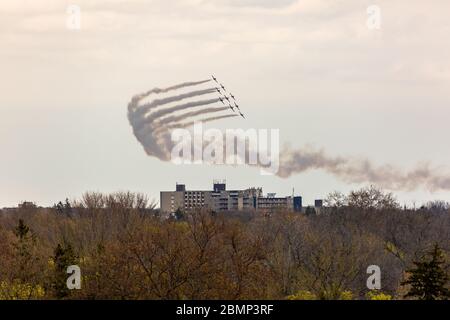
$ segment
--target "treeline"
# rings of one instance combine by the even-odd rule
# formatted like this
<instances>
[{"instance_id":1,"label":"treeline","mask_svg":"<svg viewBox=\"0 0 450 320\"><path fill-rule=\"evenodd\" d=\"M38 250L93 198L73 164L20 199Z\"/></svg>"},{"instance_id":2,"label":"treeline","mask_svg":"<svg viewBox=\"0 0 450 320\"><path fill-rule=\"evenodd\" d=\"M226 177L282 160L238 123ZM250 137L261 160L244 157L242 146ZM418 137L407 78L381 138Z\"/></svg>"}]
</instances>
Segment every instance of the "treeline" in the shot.
<instances>
[{"instance_id":1,"label":"treeline","mask_svg":"<svg viewBox=\"0 0 450 320\"><path fill-rule=\"evenodd\" d=\"M163 217L143 195L130 193L117 193L113 194L87 193L78 202L63 201L48 209L25 206L14 211L0 213L0 299L367 299L446 298L448 283L448 263L447 256L450 251L450 213L447 203L436 202L418 209L401 208L392 195L372 187L344 195L336 193L330 195L326 202L328 208L315 215L281 212L263 215L258 213L218 213L206 211L180 212L174 217ZM79 265L82 276L81 290L69 290L66 285L68 265ZM440 289L430 296L414 291L422 282L435 277L435 269L439 271ZM379 266L381 271L381 290L367 289L367 268L372 265Z\"/></svg>"}]
</instances>

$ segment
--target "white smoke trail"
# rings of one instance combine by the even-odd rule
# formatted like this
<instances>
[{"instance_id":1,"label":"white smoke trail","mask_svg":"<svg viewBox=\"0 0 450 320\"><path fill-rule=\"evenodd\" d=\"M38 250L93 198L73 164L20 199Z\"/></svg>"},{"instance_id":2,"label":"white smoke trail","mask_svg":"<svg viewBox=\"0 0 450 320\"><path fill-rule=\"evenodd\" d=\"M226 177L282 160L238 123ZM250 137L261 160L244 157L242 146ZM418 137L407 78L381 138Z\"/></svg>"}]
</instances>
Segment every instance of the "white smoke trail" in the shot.
<instances>
[{"instance_id":1,"label":"white smoke trail","mask_svg":"<svg viewBox=\"0 0 450 320\"><path fill-rule=\"evenodd\" d=\"M182 111L186 109L203 106L208 105L219 102L219 98L216 98L212 99L196 101L191 102L165 109L160 110L156 112L150 116L146 118L146 121L153 121L166 115L174 113L178 111Z\"/></svg>"},{"instance_id":2,"label":"white smoke trail","mask_svg":"<svg viewBox=\"0 0 450 320\"><path fill-rule=\"evenodd\" d=\"M128 106L128 118L133 130L134 135L141 144L148 155L156 157L164 161L170 160L170 152L173 147L173 143L170 138L170 133L169 129L177 126L185 128L193 124L188 125L182 121L200 115L206 115L210 113L216 113L220 111L225 111L228 107L212 108L207 108L181 114L176 113L192 108L197 108L219 102L219 98L214 98L196 101L190 101L179 105L171 106L169 104L199 96L212 94L217 90L213 88L209 88L197 90L164 98L157 98L149 103L138 105L142 100L152 94L156 94L165 93L187 87L193 87L203 85L211 80L204 80L195 82L188 82L173 86L164 89L156 88L139 95L134 96ZM215 117L196 120L207 122L233 117L236 115L224 115Z\"/></svg>"},{"instance_id":3,"label":"white smoke trail","mask_svg":"<svg viewBox=\"0 0 450 320\"><path fill-rule=\"evenodd\" d=\"M422 187L431 190L450 190L450 174L442 173L426 164L422 164L410 170L405 170L389 165L376 166L370 160L350 157L334 157L327 155L324 151L307 148L296 150L286 147L280 154L280 166L277 175L282 178L287 178L293 175L312 170L322 170L348 183L370 183L393 190L412 190ZM148 155L156 157L164 161L169 161L173 145L170 134L170 129L181 128L187 128L194 125L197 120L204 123L223 119L236 117L236 114L221 115L192 121L190 119L199 116L225 111L229 107L211 108L213 107L177 114L181 112L193 108L199 108L211 104L216 103L220 100L216 98L187 102L173 106L169 106L170 103L186 100L195 97L214 93L216 89L212 88L197 90L164 98L156 98L152 102L139 106L140 101L152 94L165 93L187 87L195 87L206 83L211 80L205 80L194 82L188 82L163 89L156 88L134 97L128 105L128 117L134 133Z\"/></svg>"},{"instance_id":4,"label":"white smoke trail","mask_svg":"<svg viewBox=\"0 0 450 320\"><path fill-rule=\"evenodd\" d=\"M135 122L135 128L139 130L145 125L150 124L152 129L156 129L158 127L158 123L156 120L166 115L170 114L187 109L192 108L199 107L215 103L219 101L219 99L216 98L212 99L196 101L187 103L156 111L147 116L138 112L134 115L140 119Z\"/></svg>"},{"instance_id":5,"label":"white smoke trail","mask_svg":"<svg viewBox=\"0 0 450 320\"><path fill-rule=\"evenodd\" d=\"M148 104L142 105L136 110L137 115L146 114L151 110L160 106L174 102L175 102L179 101L198 96L210 94L215 92L215 90L213 89L207 89L203 90L195 91L175 96L168 97L164 99L157 99Z\"/></svg>"},{"instance_id":6,"label":"white smoke trail","mask_svg":"<svg viewBox=\"0 0 450 320\"><path fill-rule=\"evenodd\" d=\"M207 79L209 80L205 80L194 82L187 82L161 89L162 88L155 88L144 93L133 97L132 100L129 105L129 109L135 109L138 105L139 102L143 99L154 93L165 93L187 87L200 85L206 83L210 82L211 80Z\"/></svg>"},{"instance_id":7,"label":"white smoke trail","mask_svg":"<svg viewBox=\"0 0 450 320\"><path fill-rule=\"evenodd\" d=\"M215 108L208 108L200 110L188 112L180 115L167 117L157 121L157 127L154 131L155 135L160 133L162 131L166 131L170 129L176 128L180 125L179 121L189 118L194 117L205 114L209 114L224 111L230 108L228 107L219 107Z\"/></svg>"},{"instance_id":8,"label":"white smoke trail","mask_svg":"<svg viewBox=\"0 0 450 320\"><path fill-rule=\"evenodd\" d=\"M238 117L238 115L232 114L228 115L225 115L201 119L200 122L205 123L206 123L222 119ZM180 123L175 126L175 127L180 128L186 128L194 125L198 120L194 121L193 121L186 123Z\"/></svg>"},{"instance_id":9,"label":"white smoke trail","mask_svg":"<svg viewBox=\"0 0 450 320\"><path fill-rule=\"evenodd\" d=\"M173 116L167 117L159 121L158 124L163 125L163 124L167 124L173 122L179 121L186 118L187 117L192 117L208 113L211 113L223 111L224 111L230 108L228 107L219 107L215 108L209 108L196 111L189 112L178 116Z\"/></svg>"},{"instance_id":10,"label":"white smoke trail","mask_svg":"<svg viewBox=\"0 0 450 320\"><path fill-rule=\"evenodd\" d=\"M450 190L450 176L443 173L438 173L436 169L432 169L428 164L420 164L414 168L409 170L405 170L389 165L377 166L367 159L354 158L348 157L331 157L327 155L322 151L313 150L309 147L302 150L292 150L286 147L281 153L279 176L284 178L314 169L323 170L335 176L348 183L369 183L393 190L402 190L411 191L421 187L434 191L437 190Z\"/></svg>"}]
</instances>

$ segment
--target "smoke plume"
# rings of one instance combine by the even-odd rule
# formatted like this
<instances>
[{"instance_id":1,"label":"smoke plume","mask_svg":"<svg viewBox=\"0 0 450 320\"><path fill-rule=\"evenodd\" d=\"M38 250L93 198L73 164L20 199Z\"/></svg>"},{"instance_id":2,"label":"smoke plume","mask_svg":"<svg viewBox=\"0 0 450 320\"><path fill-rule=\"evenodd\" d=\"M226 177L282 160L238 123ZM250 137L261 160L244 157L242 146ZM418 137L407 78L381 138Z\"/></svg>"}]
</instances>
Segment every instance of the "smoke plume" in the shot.
<instances>
[{"instance_id":1,"label":"smoke plume","mask_svg":"<svg viewBox=\"0 0 450 320\"><path fill-rule=\"evenodd\" d=\"M205 123L238 116L234 113L230 114L230 107L213 107L209 105L219 102L219 97L208 97L202 100L193 100L193 98L210 95L217 92L217 88L198 89L200 85L208 84L211 80L193 82L188 82L165 88L155 88L132 98L128 106L128 118L135 136L149 156L153 156L163 161L169 161L173 144L170 133L172 129L192 127L197 120ZM431 190L450 190L450 174L439 174L437 168L431 168L429 164L421 164L410 170L405 170L389 165L377 166L367 159L348 157L334 157L327 154L322 150L316 150L309 147L296 150L286 146L280 153L278 177L285 178L311 170L322 170L346 182L353 183L370 183L393 190L413 190L421 187ZM144 99L156 94L155 99L148 103L140 104ZM177 91L192 88L197 89L183 93ZM161 94L171 93L176 92L168 97L162 97ZM217 114L227 112L229 114Z\"/></svg>"},{"instance_id":2,"label":"smoke plume","mask_svg":"<svg viewBox=\"0 0 450 320\"><path fill-rule=\"evenodd\" d=\"M281 152L279 176L285 178L314 169L323 170L337 177L346 182L353 183L369 183L393 190L400 190L411 191L421 187L433 191L450 189L450 176L445 174L439 173L437 169L431 168L429 164L423 163L410 170L405 170L389 165L376 166L370 160L366 159L347 157L331 157L321 150L314 150L310 148L305 148L301 150L295 150L287 147Z\"/></svg>"},{"instance_id":3,"label":"smoke plume","mask_svg":"<svg viewBox=\"0 0 450 320\"><path fill-rule=\"evenodd\" d=\"M219 98L213 97L202 100L191 100L193 98L210 95L218 91L213 87L181 93L175 92L179 90L191 87L197 87L211 81L209 80L202 80L204 81L187 82L166 88L155 88L144 93L134 96L131 100L128 106L128 118L133 130L134 135L142 145L149 156L154 156L164 161L170 161L170 153L173 147L173 143L170 136L170 130L176 128L187 128L193 125L197 120L205 123L237 116L234 114L225 114L211 117L208 115L230 110L230 107L217 107L201 108L219 102ZM141 104L142 100L152 95L157 95L155 99L148 103ZM167 97L161 97L160 94L173 92L177 93ZM199 110L189 111L194 108Z\"/></svg>"}]
</instances>

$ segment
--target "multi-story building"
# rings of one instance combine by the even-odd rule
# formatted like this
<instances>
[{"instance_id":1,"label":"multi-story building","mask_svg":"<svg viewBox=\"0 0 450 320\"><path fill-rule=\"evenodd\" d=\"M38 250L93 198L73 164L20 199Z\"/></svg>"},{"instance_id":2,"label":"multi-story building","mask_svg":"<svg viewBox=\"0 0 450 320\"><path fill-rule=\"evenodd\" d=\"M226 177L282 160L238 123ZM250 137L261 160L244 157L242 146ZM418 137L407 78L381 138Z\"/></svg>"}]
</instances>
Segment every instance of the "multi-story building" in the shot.
<instances>
[{"instance_id":1,"label":"multi-story building","mask_svg":"<svg viewBox=\"0 0 450 320\"><path fill-rule=\"evenodd\" d=\"M184 184L176 184L176 191L160 192L161 209L163 212L172 213L178 210L186 211L198 208L207 208L216 211L235 211L250 210L269 211L284 210L300 212L302 209L302 199L300 196L294 197L275 197L275 194L270 194L264 198L262 188L250 188L243 190L226 190L226 183L223 181L214 181L213 190L201 191L187 191Z\"/></svg>"}]
</instances>

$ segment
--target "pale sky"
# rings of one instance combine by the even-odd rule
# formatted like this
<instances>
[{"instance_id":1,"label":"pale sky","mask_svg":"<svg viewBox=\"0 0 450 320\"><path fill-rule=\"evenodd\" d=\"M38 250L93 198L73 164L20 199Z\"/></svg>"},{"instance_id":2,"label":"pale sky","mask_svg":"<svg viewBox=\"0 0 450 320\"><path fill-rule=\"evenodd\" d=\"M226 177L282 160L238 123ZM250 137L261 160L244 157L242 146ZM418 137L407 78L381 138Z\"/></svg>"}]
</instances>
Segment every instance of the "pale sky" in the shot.
<instances>
[{"instance_id":1,"label":"pale sky","mask_svg":"<svg viewBox=\"0 0 450 320\"><path fill-rule=\"evenodd\" d=\"M147 156L133 134L127 118L127 105L133 95L158 86L164 87L186 81L201 80L215 74L236 96L248 118L244 121L224 120L219 123L221 128L230 127L280 129L280 140L296 147L311 145L325 150L332 155L368 157L377 164L390 164L406 169L425 161L449 173L450 101L450 2L446 0L386 0L372 1L350 0L215 0L83 0L1 0L0 6L0 207L17 205L20 201L29 200L45 206L61 200L79 198L84 191L112 192L122 190L140 191L159 201L159 190L173 190L176 182L185 183L189 189L210 189L213 179L227 179L229 188L263 187L265 192L276 192L279 196L290 195L293 187L307 205L335 190L346 192L364 186L345 183L324 172L312 171L285 179L261 175L258 169L245 167L177 166ZM450 200L450 192L419 189L414 191L394 191L402 203L420 203L434 199ZM67 8L71 3L81 7L81 30L69 30L66 26ZM367 7L376 4L381 10L381 29L367 28Z\"/></svg>"}]
</instances>

